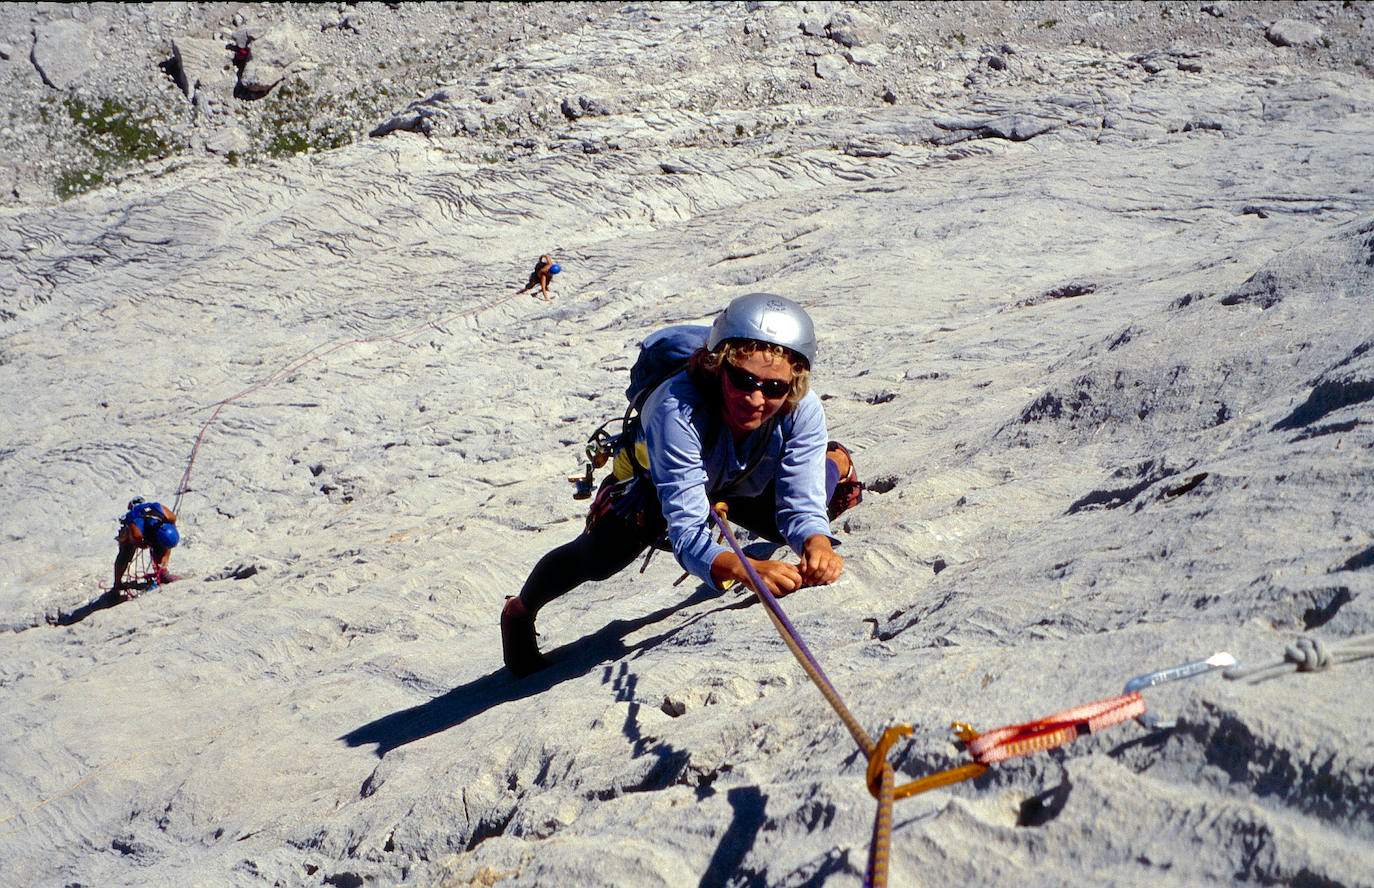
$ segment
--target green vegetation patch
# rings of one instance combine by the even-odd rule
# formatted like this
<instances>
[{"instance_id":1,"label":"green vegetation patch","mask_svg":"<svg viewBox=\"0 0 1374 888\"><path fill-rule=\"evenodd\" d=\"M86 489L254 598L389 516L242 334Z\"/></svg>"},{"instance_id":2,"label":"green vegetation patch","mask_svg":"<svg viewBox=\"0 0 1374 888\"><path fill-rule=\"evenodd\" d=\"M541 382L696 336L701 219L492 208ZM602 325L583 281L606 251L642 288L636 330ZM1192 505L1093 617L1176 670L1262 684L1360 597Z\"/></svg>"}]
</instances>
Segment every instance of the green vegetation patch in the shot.
<instances>
[{"instance_id":1,"label":"green vegetation patch","mask_svg":"<svg viewBox=\"0 0 1374 888\"><path fill-rule=\"evenodd\" d=\"M62 200L82 193L110 181L118 172L166 158L184 147L163 133L162 118L156 112L140 112L111 97L88 100L78 96L68 96L61 100L58 118L65 117L73 124L68 136L82 145L89 159L89 164L60 171L53 187ZM40 108L40 118L46 122L58 123L46 108Z\"/></svg>"},{"instance_id":2,"label":"green vegetation patch","mask_svg":"<svg viewBox=\"0 0 1374 888\"><path fill-rule=\"evenodd\" d=\"M65 102L68 115L101 159L117 165L146 162L164 158L174 151L174 146L152 126L155 119L152 115L139 116L115 99L107 97L96 107L91 107L79 97L70 97Z\"/></svg>"},{"instance_id":3,"label":"green vegetation patch","mask_svg":"<svg viewBox=\"0 0 1374 888\"><path fill-rule=\"evenodd\" d=\"M338 148L351 144L355 137L350 121L341 119L332 107L337 101L331 97L316 95L306 80L292 79L284 83L260 101L264 104L260 126L261 138L255 141L261 145L264 153L272 157L287 157L302 153Z\"/></svg>"},{"instance_id":4,"label":"green vegetation patch","mask_svg":"<svg viewBox=\"0 0 1374 888\"><path fill-rule=\"evenodd\" d=\"M105 182L105 177L101 172L94 170L80 170L73 169L61 171L54 185L54 190L58 197L64 200L99 186Z\"/></svg>"}]
</instances>

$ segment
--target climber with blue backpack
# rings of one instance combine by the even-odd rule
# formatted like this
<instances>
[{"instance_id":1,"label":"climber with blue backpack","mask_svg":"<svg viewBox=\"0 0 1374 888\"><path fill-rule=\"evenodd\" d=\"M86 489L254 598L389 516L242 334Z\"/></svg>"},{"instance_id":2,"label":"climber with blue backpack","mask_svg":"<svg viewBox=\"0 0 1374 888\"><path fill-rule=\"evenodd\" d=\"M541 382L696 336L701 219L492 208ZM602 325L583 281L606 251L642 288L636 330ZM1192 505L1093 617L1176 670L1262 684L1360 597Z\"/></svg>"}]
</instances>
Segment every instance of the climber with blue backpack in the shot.
<instances>
[{"instance_id":1,"label":"climber with blue backpack","mask_svg":"<svg viewBox=\"0 0 1374 888\"><path fill-rule=\"evenodd\" d=\"M719 501L727 506L729 519L765 540L786 544L800 557L798 562L748 558L771 593L780 597L803 587L835 583L844 567L828 523L861 500L861 488L849 451L829 439L820 398L808 388L817 345L810 316L795 302L774 294L752 293L733 300L711 325L670 327L646 338L631 374L630 405L619 436L606 436L601 451L614 465L591 503L584 531L577 538L547 553L535 566L518 595L507 599L500 618L506 667L519 678L549 665L538 649L533 621L541 607L585 582L608 579L665 536L667 544L683 568L713 586L746 581L748 572L738 556L713 537L710 510Z\"/></svg>"},{"instance_id":2,"label":"climber with blue backpack","mask_svg":"<svg viewBox=\"0 0 1374 888\"><path fill-rule=\"evenodd\" d=\"M551 255L545 253L539 259L524 288L518 291L515 295L521 295L538 286L545 301L551 301L548 290L552 276L561 272L561 266L553 262Z\"/></svg>"},{"instance_id":3,"label":"climber with blue backpack","mask_svg":"<svg viewBox=\"0 0 1374 888\"><path fill-rule=\"evenodd\" d=\"M128 503L126 515L120 520L120 526L116 537L119 547L114 566L114 583L108 594L129 598L128 590L123 585L124 575L137 549L150 549L152 564L151 583L160 584L174 581L178 578L168 572L167 565L171 551L181 540L176 524L176 516L172 511L159 503L146 501L141 497L136 497Z\"/></svg>"}]
</instances>

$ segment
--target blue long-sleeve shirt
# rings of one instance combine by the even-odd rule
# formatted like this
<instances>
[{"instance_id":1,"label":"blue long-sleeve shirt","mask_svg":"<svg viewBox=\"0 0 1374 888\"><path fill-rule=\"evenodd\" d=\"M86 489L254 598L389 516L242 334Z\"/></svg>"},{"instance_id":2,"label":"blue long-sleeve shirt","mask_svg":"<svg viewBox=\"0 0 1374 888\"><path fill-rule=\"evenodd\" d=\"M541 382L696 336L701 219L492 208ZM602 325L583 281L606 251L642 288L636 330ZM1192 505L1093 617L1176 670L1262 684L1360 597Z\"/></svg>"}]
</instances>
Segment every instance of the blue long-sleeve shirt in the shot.
<instances>
[{"instance_id":1,"label":"blue long-sleeve shirt","mask_svg":"<svg viewBox=\"0 0 1374 888\"><path fill-rule=\"evenodd\" d=\"M831 537L826 510L825 479L825 453L828 437L823 409L815 392L808 392L793 411L736 442L719 416L712 416L712 405L684 371L655 389L640 411L649 457L649 469L668 528L668 535L675 557L684 568L709 583L711 563L726 547L714 540L709 498L728 487L731 497L759 496L775 480L776 526L789 546L800 555L806 538L818 533ZM765 452L750 472L751 459L761 448Z\"/></svg>"}]
</instances>

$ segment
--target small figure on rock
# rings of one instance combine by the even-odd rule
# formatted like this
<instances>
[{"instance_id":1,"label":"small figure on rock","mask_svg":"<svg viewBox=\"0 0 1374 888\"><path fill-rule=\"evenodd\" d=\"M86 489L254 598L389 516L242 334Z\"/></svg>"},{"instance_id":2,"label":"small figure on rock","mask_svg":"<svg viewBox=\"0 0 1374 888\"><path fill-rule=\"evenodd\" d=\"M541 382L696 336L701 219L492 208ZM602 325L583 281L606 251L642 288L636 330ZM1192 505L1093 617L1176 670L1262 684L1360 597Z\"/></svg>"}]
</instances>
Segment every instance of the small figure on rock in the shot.
<instances>
[{"instance_id":1,"label":"small figure on rock","mask_svg":"<svg viewBox=\"0 0 1374 888\"><path fill-rule=\"evenodd\" d=\"M771 593L778 597L805 587L834 583L840 576L844 561L835 551L829 521L861 500L861 486L849 451L828 438L823 406L809 386L816 345L812 320L796 302L774 294L755 293L735 298L708 328L669 328L646 339L640 354L673 335L692 336L684 366L676 365L645 394L633 432L621 436L612 474L606 477L591 504L584 531L577 538L547 553L535 566L518 595L507 599L500 620L505 664L519 678L548 666L537 645L534 621L539 609L582 583L607 579L625 568L653 544L665 542L683 568L713 586L748 581L745 565L735 553L712 537L711 504L725 502L730 520L772 543L789 545L800 561L747 558Z\"/></svg>"},{"instance_id":2,"label":"small figure on rock","mask_svg":"<svg viewBox=\"0 0 1374 888\"><path fill-rule=\"evenodd\" d=\"M171 510L155 502L145 502L141 496L130 501L116 537L119 547L114 566L114 583L110 591L111 595L129 598L133 584L124 585L124 575L137 549L149 549L152 560L151 581L155 584L172 582L179 578L166 570L172 549L177 545L180 538L175 515Z\"/></svg>"},{"instance_id":3,"label":"small figure on rock","mask_svg":"<svg viewBox=\"0 0 1374 888\"><path fill-rule=\"evenodd\" d=\"M561 266L555 264L549 254L544 254L539 259L525 287L518 291L516 295L524 294L537 286L540 288L542 297L547 301L551 301L548 290L552 276L561 272Z\"/></svg>"}]
</instances>

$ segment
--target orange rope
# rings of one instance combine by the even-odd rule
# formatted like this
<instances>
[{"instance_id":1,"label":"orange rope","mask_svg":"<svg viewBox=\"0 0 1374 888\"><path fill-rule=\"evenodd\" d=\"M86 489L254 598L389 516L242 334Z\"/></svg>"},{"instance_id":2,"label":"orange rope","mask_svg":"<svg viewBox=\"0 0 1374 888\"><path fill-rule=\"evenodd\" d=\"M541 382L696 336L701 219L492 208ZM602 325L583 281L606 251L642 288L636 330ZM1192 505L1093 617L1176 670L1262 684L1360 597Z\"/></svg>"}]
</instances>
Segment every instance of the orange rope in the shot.
<instances>
[{"instance_id":1,"label":"orange rope","mask_svg":"<svg viewBox=\"0 0 1374 888\"><path fill-rule=\"evenodd\" d=\"M878 800L878 804L871 843L867 873L864 884L865 888L885 888L890 866L890 850L891 842L894 771L889 763L883 760L877 774L878 785L874 793Z\"/></svg>"}]
</instances>

